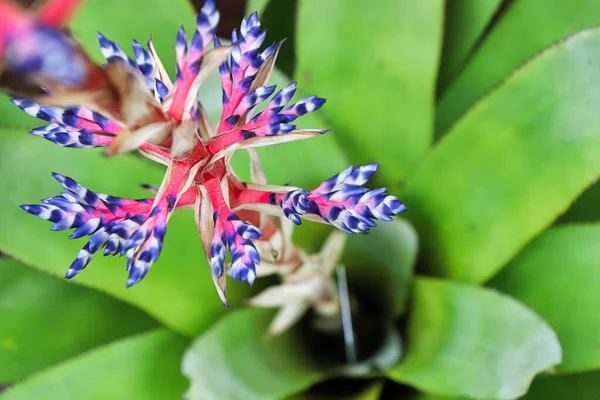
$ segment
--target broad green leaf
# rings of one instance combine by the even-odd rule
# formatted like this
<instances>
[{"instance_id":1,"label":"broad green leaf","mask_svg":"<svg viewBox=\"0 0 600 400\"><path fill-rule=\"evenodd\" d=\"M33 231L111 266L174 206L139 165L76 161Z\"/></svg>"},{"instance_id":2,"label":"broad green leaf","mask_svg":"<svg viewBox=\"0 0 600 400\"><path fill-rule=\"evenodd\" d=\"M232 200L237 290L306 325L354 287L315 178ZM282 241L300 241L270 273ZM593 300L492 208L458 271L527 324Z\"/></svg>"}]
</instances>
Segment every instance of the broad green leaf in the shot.
<instances>
[{"instance_id":1,"label":"broad green leaf","mask_svg":"<svg viewBox=\"0 0 600 400\"><path fill-rule=\"evenodd\" d=\"M3 178L0 200L0 217L6 229L0 229L0 249L27 264L61 277L63 276L79 250L85 243L84 239L69 241L68 233L50 231L48 222L19 210L19 204L36 203L41 199L61 193L62 188L49 173L53 171L60 172L77 180L89 189L118 196L137 198L150 195L136 185L143 182L159 186L165 169L153 166L145 160L131 156L119 156L108 159L102 156L100 150L74 149L62 148L40 138L29 136L25 132L5 130L0 133L0 174ZM162 254L143 281L130 289L126 289L125 259L97 254L88 267L73 279L78 283L98 289L144 310L163 323L179 332L190 336L198 333L226 311L216 293L191 210L183 210L174 213L169 223ZM228 294L231 301L247 294L246 285L231 281Z\"/></svg>"},{"instance_id":2,"label":"broad green leaf","mask_svg":"<svg viewBox=\"0 0 600 400\"><path fill-rule=\"evenodd\" d=\"M360 0L304 0L299 3L297 34L297 59L296 78L303 90L327 98L328 102L322 110L332 124L338 141L353 163L359 164L376 161L382 165L379 180L394 187L399 179L404 179L431 144L433 134L434 100L437 65L441 46L443 1L381 0L369 5Z\"/></svg>"},{"instance_id":3,"label":"broad green leaf","mask_svg":"<svg viewBox=\"0 0 600 400\"><path fill-rule=\"evenodd\" d=\"M350 285L360 285L368 288L370 293L376 293L382 309L389 309L389 315L401 315L405 310L413 275L413 271L418 249L418 239L413 227L406 220L398 219L391 223L381 223L367 235L352 235L348 238L343 258L345 264Z\"/></svg>"},{"instance_id":4,"label":"broad green leaf","mask_svg":"<svg viewBox=\"0 0 600 400\"><path fill-rule=\"evenodd\" d=\"M404 358L399 365L389 371L389 377L402 383L411 385L427 393L445 396L464 396L480 399L489 398L508 399L515 398L525 393L533 376L561 362L561 349L554 332L539 316L513 299L492 290L469 285L434 279L421 278L416 280L408 329L408 339Z\"/></svg>"},{"instance_id":5,"label":"broad green leaf","mask_svg":"<svg viewBox=\"0 0 600 400\"><path fill-rule=\"evenodd\" d=\"M99 292L63 282L56 278L35 270L8 258L0 258L0 346L0 383L12 382L63 359L119 338L142 332L156 326L156 322L139 311Z\"/></svg>"},{"instance_id":6,"label":"broad green leaf","mask_svg":"<svg viewBox=\"0 0 600 400\"><path fill-rule=\"evenodd\" d=\"M230 313L210 329L197 338L186 352L183 362L183 372L192 382L185 398L192 400L215 400L219 399L238 400L260 400L279 399L301 391L324 377L327 371L326 366L310 359L298 336L297 330L293 329L278 337L272 338L266 336L266 330L274 312L258 309L247 309Z\"/></svg>"},{"instance_id":7,"label":"broad green leaf","mask_svg":"<svg viewBox=\"0 0 600 400\"><path fill-rule=\"evenodd\" d=\"M444 94L438 106L436 118L436 135L445 134L450 128L469 107L527 60L553 43L584 28L595 26L600 22L600 3L596 0L522 0L513 2L465 68Z\"/></svg>"},{"instance_id":8,"label":"broad green leaf","mask_svg":"<svg viewBox=\"0 0 600 400\"><path fill-rule=\"evenodd\" d=\"M596 371L587 373L562 376L548 376L540 377L534 380L528 393L520 400L565 400L569 399L578 400L597 400L600 392L600 372Z\"/></svg>"},{"instance_id":9,"label":"broad green leaf","mask_svg":"<svg viewBox=\"0 0 600 400\"><path fill-rule=\"evenodd\" d=\"M456 75L468 60L471 53L475 51L477 42L483 39L484 31L490 22L494 14L502 2L502 0L450 0L446 3L445 18L444 39L440 70L440 75L438 83L442 88L446 87Z\"/></svg>"},{"instance_id":10,"label":"broad green leaf","mask_svg":"<svg viewBox=\"0 0 600 400\"><path fill-rule=\"evenodd\" d=\"M564 355L562 364L557 367L557 372L570 373L593 369L600 369L600 320L597 315L600 301L600 225L582 225L554 228L544 233L527 247L522 253L495 277L488 284L520 300L538 312L555 330L562 346Z\"/></svg>"},{"instance_id":11,"label":"broad green leaf","mask_svg":"<svg viewBox=\"0 0 600 400\"><path fill-rule=\"evenodd\" d=\"M180 399L185 389L185 380L179 372L180 360L185 348L186 341L181 337L165 329L161 329L109 344L65 362L22 381L0 395L0 400L30 400L34 399L55 400L75 399L96 400L125 400L138 399L151 400Z\"/></svg>"},{"instance_id":12,"label":"broad green leaf","mask_svg":"<svg viewBox=\"0 0 600 400\"><path fill-rule=\"evenodd\" d=\"M483 282L504 265L530 240L555 220L584 189L600 177L600 115L597 110L600 105L600 32L595 28L575 35L531 61L470 111L432 151L408 183L401 198L411 210L407 214L422 235L423 256L431 270L439 274L472 282Z\"/></svg>"}]
</instances>

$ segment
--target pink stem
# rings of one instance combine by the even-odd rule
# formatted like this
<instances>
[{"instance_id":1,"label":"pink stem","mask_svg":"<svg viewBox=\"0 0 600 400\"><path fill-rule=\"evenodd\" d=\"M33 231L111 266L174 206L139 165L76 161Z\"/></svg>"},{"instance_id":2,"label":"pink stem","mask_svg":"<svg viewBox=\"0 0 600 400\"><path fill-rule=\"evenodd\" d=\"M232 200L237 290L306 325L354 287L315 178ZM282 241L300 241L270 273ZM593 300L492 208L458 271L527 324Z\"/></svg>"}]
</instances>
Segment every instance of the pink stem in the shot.
<instances>
[{"instance_id":1,"label":"pink stem","mask_svg":"<svg viewBox=\"0 0 600 400\"><path fill-rule=\"evenodd\" d=\"M220 180L216 177L212 176L207 178L204 182L204 186L206 187L209 197L215 211L220 211L229 210L229 206L227 204L223 195Z\"/></svg>"},{"instance_id":2,"label":"pink stem","mask_svg":"<svg viewBox=\"0 0 600 400\"><path fill-rule=\"evenodd\" d=\"M214 139L208 143L207 148L209 152L213 155L226 148L242 140L240 135L241 129L238 128L231 131L218 136Z\"/></svg>"},{"instance_id":3,"label":"pink stem","mask_svg":"<svg viewBox=\"0 0 600 400\"><path fill-rule=\"evenodd\" d=\"M162 150L155 146L146 142L141 145L140 148L160 156L169 160L171 160L171 155L169 152Z\"/></svg>"},{"instance_id":4,"label":"pink stem","mask_svg":"<svg viewBox=\"0 0 600 400\"><path fill-rule=\"evenodd\" d=\"M176 207L177 208L181 208L193 205L196 203L197 195L197 190L195 186L196 185L193 185L181 195Z\"/></svg>"},{"instance_id":5,"label":"pink stem","mask_svg":"<svg viewBox=\"0 0 600 400\"><path fill-rule=\"evenodd\" d=\"M186 178L190 170L190 168L185 163L175 163L173 166L169 176L167 178L166 187L164 188L164 192L160 193L160 197L153 208L158 207L165 208L169 214L173 211L176 205L177 195L178 194L182 184Z\"/></svg>"},{"instance_id":6,"label":"pink stem","mask_svg":"<svg viewBox=\"0 0 600 400\"><path fill-rule=\"evenodd\" d=\"M279 200L284 194L277 194L273 192L269 191L264 191L252 189L244 189L239 193L238 200L239 204L271 204L272 199L274 194L276 200Z\"/></svg>"}]
</instances>

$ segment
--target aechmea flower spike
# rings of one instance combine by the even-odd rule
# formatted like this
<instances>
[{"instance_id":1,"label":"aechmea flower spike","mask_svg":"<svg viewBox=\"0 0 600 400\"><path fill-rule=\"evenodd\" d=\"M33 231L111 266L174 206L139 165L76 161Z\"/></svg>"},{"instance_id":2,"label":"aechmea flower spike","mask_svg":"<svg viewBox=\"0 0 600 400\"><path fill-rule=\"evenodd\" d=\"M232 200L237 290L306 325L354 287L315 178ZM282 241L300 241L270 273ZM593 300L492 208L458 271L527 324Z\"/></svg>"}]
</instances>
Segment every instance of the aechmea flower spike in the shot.
<instances>
[{"instance_id":1,"label":"aechmea flower spike","mask_svg":"<svg viewBox=\"0 0 600 400\"><path fill-rule=\"evenodd\" d=\"M351 167L325 181L317 188L311 192L300 189L289 191L283 195L276 198L276 202L282 209L285 215L294 223L300 224L300 217L308 213L317 215L346 233L365 233L377 224L373 220L391 221L393 216L406 210L406 207L393 196L385 194L386 188L372 190L362 187L378 168L377 163L363 166L357 167Z\"/></svg>"},{"instance_id":2,"label":"aechmea flower spike","mask_svg":"<svg viewBox=\"0 0 600 400\"><path fill-rule=\"evenodd\" d=\"M77 42L62 30L76 10L81 0L48 0L34 13L23 10L10 0L0 0L0 55L4 68L19 74L29 82L40 85L57 93L66 93L99 90L108 83L101 68L91 61ZM23 88L13 88L20 92Z\"/></svg>"},{"instance_id":3,"label":"aechmea flower spike","mask_svg":"<svg viewBox=\"0 0 600 400\"><path fill-rule=\"evenodd\" d=\"M292 83L278 91L267 84L281 43L277 43L260 50L265 37L256 13L243 20L240 29L232 34L232 45L224 46L214 37L219 15L212 0L207 0L198 15L195 32L190 42L181 28L176 37L176 77L172 82L149 39L146 49L134 40L132 60L116 43L99 34L100 50L109 62L104 71L117 72L128 79L127 92L119 93L119 108L110 108L103 114L101 106L91 110L86 103L72 108L42 105L29 100L14 99L13 103L29 114L50 123L30 132L62 147L80 148L105 147L107 156L136 149L145 156L166 166L165 176L153 199L130 200L96 193L61 175L54 175L66 190L61 195L43 200L41 204L22 206L26 211L55 223L55 229L76 228L72 238L90 235L89 240L68 271L67 278L73 277L87 265L93 255L103 248L105 255L119 254L127 257L128 287L140 281L160 255L170 216L177 209L194 207L197 226L219 295L225 304L225 278L228 272L235 279L252 283L256 276L256 266L260 263L261 213L265 211L299 222L300 217L333 224L347 233L364 232L374 225L373 220L387 220L405 208L394 197L385 195L382 189L371 191L361 187L376 169L374 165L349 169L328 180L311 192L289 187L270 186L255 174L255 182L241 182L228 163L234 151L256 147L303 139L323 134L327 131L297 129L294 120L321 107L326 100L315 96L307 97L290 105L297 84ZM215 129L198 100L198 89L207 76L218 69L223 90L223 114ZM255 112L265 102L260 113Z\"/></svg>"},{"instance_id":4,"label":"aechmea flower spike","mask_svg":"<svg viewBox=\"0 0 600 400\"><path fill-rule=\"evenodd\" d=\"M80 84L87 78L86 64L77 48L59 29L66 23L78 4L78 0L50 0L35 14L28 13L9 0L0 0L0 51L6 68L16 70L42 80L63 82L66 86ZM53 51L43 51L45 46L51 47Z\"/></svg>"}]
</instances>

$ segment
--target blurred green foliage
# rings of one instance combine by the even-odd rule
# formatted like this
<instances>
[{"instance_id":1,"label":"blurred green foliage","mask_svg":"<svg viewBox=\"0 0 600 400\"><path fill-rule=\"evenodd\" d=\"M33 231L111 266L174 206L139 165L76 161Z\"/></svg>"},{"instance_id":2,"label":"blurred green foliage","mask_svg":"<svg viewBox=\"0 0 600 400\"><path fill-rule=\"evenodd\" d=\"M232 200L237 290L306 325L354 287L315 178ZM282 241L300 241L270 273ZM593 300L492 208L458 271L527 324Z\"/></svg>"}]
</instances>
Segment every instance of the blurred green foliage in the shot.
<instances>
[{"instance_id":1,"label":"blurred green foliage","mask_svg":"<svg viewBox=\"0 0 600 400\"><path fill-rule=\"evenodd\" d=\"M269 182L311 187L350 164L380 162L379 180L408 205L407 219L378 227L368 236L351 236L344 258L351 290L358 298L354 311L358 344L365 355L357 365L347 365L339 352L343 336L324 336L314 325L310 315L280 338L264 337L273 312L246 308L242 301L257 291L232 281L228 292L232 309L224 309L217 297L190 211L174 213L161 258L141 285L125 290L122 260L99 257L73 282L59 281L80 246L18 209L19 204L35 202L57 191L49 172L61 172L100 192L137 197L144 195L137 183L159 184L163 170L131 154L105 160L98 151L64 149L25 134L34 121L1 98L0 171L2 179L0 249L7 257L0 259L0 383L11 384L0 399L180 399L325 399L370 400L385 398L433 400L460 399L594 400L600 398L600 324L596 314L600 304L600 230L598 219L600 164L600 30L600 3L596 0L427 0L389 0L367 3L356 0L249 1L248 6L264 12L267 30L292 37L271 80L281 86L293 78L299 82L299 96L316 94L329 99L323 110L302 120L302 127L331 128L335 131L312 140L260 150ZM179 25L194 26L192 6L184 0L85 0L70 29L88 51L101 62L95 35L98 30L124 47L133 37L143 43L150 32L168 71L174 70L174 36ZM328 229L307 223L295 231L296 242L309 249L318 249ZM216 76L201 88L201 98L214 121L220 114L220 87ZM241 155L233 163L247 176L246 158Z\"/></svg>"}]
</instances>

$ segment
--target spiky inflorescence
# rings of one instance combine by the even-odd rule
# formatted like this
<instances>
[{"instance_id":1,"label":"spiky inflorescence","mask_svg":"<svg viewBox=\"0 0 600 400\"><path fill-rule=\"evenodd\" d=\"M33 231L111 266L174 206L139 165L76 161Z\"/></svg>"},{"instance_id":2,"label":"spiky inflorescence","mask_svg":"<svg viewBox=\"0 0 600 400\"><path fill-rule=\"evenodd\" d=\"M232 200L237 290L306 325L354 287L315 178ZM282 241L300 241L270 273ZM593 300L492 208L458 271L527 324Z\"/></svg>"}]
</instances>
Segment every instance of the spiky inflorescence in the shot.
<instances>
[{"instance_id":1,"label":"spiky inflorescence","mask_svg":"<svg viewBox=\"0 0 600 400\"><path fill-rule=\"evenodd\" d=\"M25 211L54 223L52 230L62 230L76 228L69 238L74 239L86 236L91 236L89 240L81 250L67 272L66 277L70 279L86 267L96 252L105 247L104 255L125 254L127 250L126 245L138 227L146 220L151 208L152 199L129 200L97 193L87 189L69 177L54 173L54 177L64 188L65 192L50 198L43 199L41 204L25 205L21 206Z\"/></svg>"},{"instance_id":2,"label":"spiky inflorescence","mask_svg":"<svg viewBox=\"0 0 600 400\"><path fill-rule=\"evenodd\" d=\"M385 194L386 188L372 190L362 187L378 168L378 164L370 164L365 166L351 167L325 181L317 188L310 192L306 190L298 189L290 191L279 197L278 204L289 219L296 224L300 224L300 217L308 213L317 215L346 233L365 233L377 224L373 220L391 221L393 216L406 210L406 207L393 196Z\"/></svg>"},{"instance_id":3,"label":"spiky inflorescence","mask_svg":"<svg viewBox=\"0 0 600 400\"><path fill-rule=\"evenodd\" d=\"M240 181L230 168L229 159L235 150L304 139L323 134L327 130L300 130L293 123L297 118L322 106L325 100L314 95L289 104L296 91L296 84L292 83L275 93L275 86L266 86L281 44L275 43L260 51L265 36L256 13L243 20L239 31L232 34L232 45L223 45L214 37L219 15L212 0L207 0L198 16L195 34L189 43L183 28L178 32L176 42L176 80L171 82L149 39L147 51L138 42L133 42L134 59L128 57L117 44L99 34L101 51L109 63L103 68L129 76L128 92L121 93L122 107L118 113L123 119L112 118L83 106L68 108L40 105L27 100L14 99L13 103L29 114L51 123L30 132L61 146L76 148L106 147L107 156L137 148L147 157L168 166L165 177L154 199L131 200L99 194L86 189L71 179L57 174L56 178L66 190L58 196L43 200L41 204L22 206L26 211L55 223L53 230L76 228L71 238L89 235L89 239L67 272L67 278L73 277L89 263L93 255L103 248L105 255L127 255L128 287L139 282L160 255L170 214L177 209L194 206L199 233L221 298L225 301L225 273L229 270L233 278L253 283L260 257L253 241L261 237L261 231L238 216L233 210L247 209L284 214L297 224L302 216L327 222L348 233L366 232L377 219L386 221L406 208L394 197L384 194L384 189L369 190L362 187L376 170L375 164L348 169L324 182L312 192L287 187L276 189L261 182L249 184ZM223 90L223 111L216 130L211 126L198 99L198 88L207 75L218 68ZM255 114L256 108L271 97L262 112ZM231 253L231 263L226 265L227 252Z\"/></svg>"}]
</instances>

